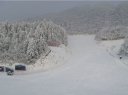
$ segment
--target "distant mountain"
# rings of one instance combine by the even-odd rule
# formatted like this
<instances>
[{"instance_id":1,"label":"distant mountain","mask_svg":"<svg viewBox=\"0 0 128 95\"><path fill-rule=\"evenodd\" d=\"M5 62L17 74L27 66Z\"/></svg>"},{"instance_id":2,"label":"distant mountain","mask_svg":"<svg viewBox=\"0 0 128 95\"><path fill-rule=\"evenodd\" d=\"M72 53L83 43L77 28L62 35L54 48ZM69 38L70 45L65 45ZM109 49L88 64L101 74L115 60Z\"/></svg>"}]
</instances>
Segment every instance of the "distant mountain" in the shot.
<instances>
[{"instance_id":1,"label":"distant mountain","mask_svg":"<svg viewBox=\"0 0 128 95\"><path fill-rule=\"evenodd\" d=\"M109 1L98 1L96 2L93 1L89 2L84 2L81 6L75 7L65 11L55 14L51 14L45 18L50 19L57 24L58 24L64 27L70 33L76 33L74 32L81 33L94 33L98 31L104 27L108 26L124 25L128 25L128 3L127 1L123 1L117 2L118 1L113 2Z\"/></svg>"},{"instance_id":2,"label":"distant mountain","mask_svg":"<svg viewBox=\"0 0 128 95\"><path fill-rule=\"evenodd\" d=\"M111 20L114 25L123 25L128 26L128 1L124 1L122 2L117 6L113 12L114 13L110 16L112 16Z\"/></svg>"}]
</instances>

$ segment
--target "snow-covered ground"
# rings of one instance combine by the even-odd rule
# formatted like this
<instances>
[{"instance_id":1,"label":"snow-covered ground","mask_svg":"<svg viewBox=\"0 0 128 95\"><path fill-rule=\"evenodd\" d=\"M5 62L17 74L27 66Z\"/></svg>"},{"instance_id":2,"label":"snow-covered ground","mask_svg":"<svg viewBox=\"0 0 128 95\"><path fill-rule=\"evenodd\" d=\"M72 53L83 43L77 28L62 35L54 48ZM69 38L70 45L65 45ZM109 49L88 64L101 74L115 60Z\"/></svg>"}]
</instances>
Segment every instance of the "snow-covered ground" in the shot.
<instances>
[{"instance_id":1,"label":"snow-covered ground","mask_svg":"<svg viewBox=\"0 0 128 95\"><path fill-rule=\"evenodd\" d=\"M121 40L113 40L103 41L99 41L98 44L104 47L105 49L106 47L106 50L110 55L114 57L118 57L118 54L122 44L124 43L124 39L119 39Z\"/></svg>"},{"instance_id":2,"label":"snow-covered ground","mask_svg":"<svg viewBox=\"0 0 128 95\"><path fill-rule=\"evenodd\" d=\"M36 64L30 65L27 66L27 72L25 72L29 74L30 73L38 72L42 72L43 70L43 72L48 70L56 68L66 63L67 61L68 59L69 61L70 53L71 53L69 48L64 46L65 45L62 45L58 47L50 47L51 51L48 56L44 57L45 56L42 57L38 60L37 60Z\"/></svg>"},{"instance_id":3,"label":"snow-covered ground","mask_svg":"<svg viewBox=\"0 0 128 95\"><path fill-rule=\"evenodd\" d=\"M106 47L105 49L104 46L100 45L94 40L94 36L82 35L75 35L73 36L69 36L69 44L68 49L69 47L71 51L71 55L69 60L64 64L55 69L48 70L47 72L42 72L25 75L17 75L11 76L1 75L0 78L0 95L128 95L128 68L125 64L121 64L106 51Z\"/></svg>"},{"instance_id":4,"label":"snow-covered ground","mask_svg":"<svg viewBox=\"0 0 128 95\"><path fill-rule=\"evenodd\" d=\"M121 40L115 40L101 41L97 43L101 46L104 46L102 47L106 49L106 50L109 54L109 55L113 57L113 59L117 61L116 63L125 64L127 67L128 65L128 57L123 56L121 60L119 58L120 56L118 54L122 44L124 43L124 39L119 39Z\"/></svg>"}]
</instances>

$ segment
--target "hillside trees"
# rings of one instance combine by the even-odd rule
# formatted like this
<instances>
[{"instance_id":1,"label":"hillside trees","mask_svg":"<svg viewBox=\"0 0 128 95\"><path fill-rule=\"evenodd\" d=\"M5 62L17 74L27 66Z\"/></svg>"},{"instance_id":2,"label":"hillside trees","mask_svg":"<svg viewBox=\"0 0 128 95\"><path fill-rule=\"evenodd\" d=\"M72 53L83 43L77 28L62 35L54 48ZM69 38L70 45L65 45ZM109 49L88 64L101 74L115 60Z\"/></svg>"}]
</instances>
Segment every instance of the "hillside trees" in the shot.
<instances>
[{"instance_id":1,"label":"hillside trees","mask_svg":"<svg viewBox=\"0 0 128 95\"><path fill-rule=\"evenodd\" d=\"M44 20L44 21L25 22L10 23L6 22L0 23L0 53L1 53L0 57L0 61L3 62L7 62L11 61L18 62L23 62L28 64L29 63L34 63L41 55L45 55L49 50L47 42L50 41L59 41L60 45L61 44L67 45L67 37L64 29L61 27L57 25L52 22L50 22Z\"/></svg>"},{"instance_id":2,"label":"hillside trees","mask_svg":"<svg viewBox=\"0 0 128 95\"><path fill-rule=\"evenodd\" d=\"M123 38L125 38L125 37L128 32L128 28L125 26L114 26L116 27L113 26L111 27L106 27L102 28L99 32L96 33L95 39L98 40L115 40Z\"/></svg>"}]
</instances>

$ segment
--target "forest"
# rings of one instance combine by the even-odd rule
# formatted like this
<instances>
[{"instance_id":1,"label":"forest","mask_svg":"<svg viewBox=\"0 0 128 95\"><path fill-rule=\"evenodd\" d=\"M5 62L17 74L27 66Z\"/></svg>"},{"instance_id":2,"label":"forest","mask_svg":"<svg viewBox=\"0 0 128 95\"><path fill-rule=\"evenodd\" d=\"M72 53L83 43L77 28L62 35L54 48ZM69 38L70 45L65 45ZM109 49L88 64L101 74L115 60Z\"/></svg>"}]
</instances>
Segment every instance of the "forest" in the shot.
<instances>
[{"instance_id":1,"label":"forest","mask_svg":"<svg viewBox=\"0 0 128 95\"><path fill-rule=\"evenodd\" d=\"M66 47L67 45L67 37L65 29L57 25L50 21L43 20L43 21L25 22L14 22L16 23L2 22L0 24L0 59L1 63L10 63L8 64L16 63L20 63L31 64L37 62L35 61L41 57L39 56L45 56L50 50L48 46L52 45L57 46L64 44Z\"/></svg>"}]
</instances>

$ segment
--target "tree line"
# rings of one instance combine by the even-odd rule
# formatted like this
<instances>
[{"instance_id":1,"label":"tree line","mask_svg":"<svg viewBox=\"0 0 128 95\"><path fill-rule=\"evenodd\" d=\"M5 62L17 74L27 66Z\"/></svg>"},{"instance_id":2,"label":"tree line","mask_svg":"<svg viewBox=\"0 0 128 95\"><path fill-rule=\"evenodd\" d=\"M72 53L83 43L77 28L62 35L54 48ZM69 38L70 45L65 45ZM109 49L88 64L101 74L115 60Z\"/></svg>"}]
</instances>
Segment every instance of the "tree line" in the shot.
<instances>
[{"instance_id":1,"label":"tree line","mask_svg":"<svg viewBox=\"0 0 128 95\"><path fill-rule=\"evenodd\" d=\"M1 63L8 63L13 62L13 63L17 62L21 62L27 64L35 63L38 58L40 58L41 55L43 55L47 54L48 51L50 51L50 49L48 46L48 42L53 42L51 41L57 42L60 44L65 44L63 45L67 46L67 37L65 29L64 29L58 25L57 25L50 21L43 20L43 21L23 22L14 22L16 23L2 22L0 24L0 59Z\"/></svg>"}]
</instances>

